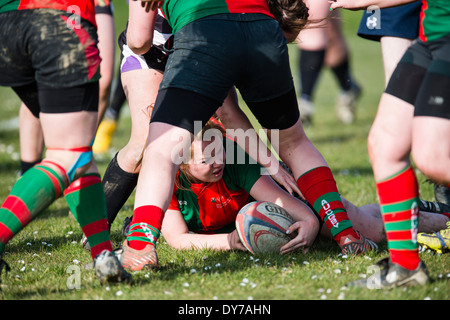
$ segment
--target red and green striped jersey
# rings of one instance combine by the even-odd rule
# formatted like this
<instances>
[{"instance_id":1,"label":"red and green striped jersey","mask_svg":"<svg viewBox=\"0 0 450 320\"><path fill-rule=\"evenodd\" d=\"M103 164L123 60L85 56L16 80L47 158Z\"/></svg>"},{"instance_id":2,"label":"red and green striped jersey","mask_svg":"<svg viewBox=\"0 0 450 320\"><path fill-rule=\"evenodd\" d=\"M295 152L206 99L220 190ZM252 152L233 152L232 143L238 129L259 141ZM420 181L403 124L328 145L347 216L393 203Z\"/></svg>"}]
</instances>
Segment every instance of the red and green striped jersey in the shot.
<instances>
[{"instance_id":1,"label":"red and green striped jersey","mask_svg":"<svg viewBox=\"0 0 450 320\"><path fill-rule=\"evenodd\" d=\"M189 183L184 174L180 171L177 175L177 183L174 189L173 195L168 210L180 210L187 225L189 230L198 233L222 233L231 232L235 227L235 219L240 209L249 202L250 197L249 193L254 184L261 176L261 172L262 166L254 161L250 164L247 157L245 164L241 164L236 161L232 163L225 163L223 177L220 181L213 183L198 183L200 184ZM243 151L232 141L235 153ZM229 147L231 140L227 139Z\"/></svg>"},{"instance_id":2,"label":"red and green striped jersey","mask_svg":"<svg viewBox=\"0 0 450 320\"><path fill-rule=\"evenodd\" d=\"M25 0L0 0L0 13L10 11L32 9L52 9L59 10L75 14L95 25L96 25L95 18L95 7L94 0Z\"/></svg>"},{"instance_id":3,"label":"red and green striped jersey","mask_svg":"<svg viewBox=\"0 0 450 320\"><path fill-rule=\"evenodd\" d=\"M422 7L420 17L420 21L419 38L423 41L432 41L441 38L446 35L450 34L450 4L448 0L422 0Z\"/></svg>"},{"instance_id":4,"label":"red and green striped jersey","mask_svg":"<svg viewBox=\"0 0 450 320\"><path fill-rule=\"evenodd\" d=\"M204 17L216 14L231 13L261 13L273 17L268 7L267 0L166 0L163 9L165 15L174 32L175 33L185 25L191 22Z\"/></svg>"}]
</instances>

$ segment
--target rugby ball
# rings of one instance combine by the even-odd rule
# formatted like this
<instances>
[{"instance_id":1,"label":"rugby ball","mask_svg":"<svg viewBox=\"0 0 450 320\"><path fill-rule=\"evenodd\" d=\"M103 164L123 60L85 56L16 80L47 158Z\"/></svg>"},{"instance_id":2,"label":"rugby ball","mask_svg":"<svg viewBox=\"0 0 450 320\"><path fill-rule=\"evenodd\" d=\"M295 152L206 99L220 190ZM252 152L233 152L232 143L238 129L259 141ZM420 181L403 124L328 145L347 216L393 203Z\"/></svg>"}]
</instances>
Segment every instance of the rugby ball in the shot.
<instances>
[{"instance_id":1,"label":"rugby ball","mask_svg":"<svg viewBox=\"0 0 450 320\"><path fill-rule=\"evenodd\" d=\"M286 229L295 222L286 211L281 207L273 203L260 201L255 201L244 206L239 212L236 218L236 229L240 239L243 244L252 254L256 254L274 252L279 252L281 247L292 239L293 235L286 235Z\"/></svg>"}]
</instances>

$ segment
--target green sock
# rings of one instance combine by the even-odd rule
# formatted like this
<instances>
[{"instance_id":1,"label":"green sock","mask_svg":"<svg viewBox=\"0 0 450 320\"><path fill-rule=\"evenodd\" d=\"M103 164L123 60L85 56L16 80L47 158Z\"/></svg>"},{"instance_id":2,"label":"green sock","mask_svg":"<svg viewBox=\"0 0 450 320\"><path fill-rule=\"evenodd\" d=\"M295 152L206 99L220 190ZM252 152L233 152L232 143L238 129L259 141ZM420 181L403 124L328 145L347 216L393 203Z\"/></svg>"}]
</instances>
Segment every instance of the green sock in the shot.
<instances>
[{"instance_id":1,"label":"green sock","mask_svg":"<svg viewBox=\"0 0 450 320\"><path fill-rule=\"evenodd\" d=\"M110 235L107 220L106 207L106 203L103 186L99 174L91 173L93 174L86 174L76 180L65 190L64 195L70 209L76 218L89 242L93 259L104 250L112 251L112 245L110 239Z\"/></svg>"},{"instance_id":2,"label":"green sock","mask_svg":"<svg viewBox=\"0 0 450 320\"><path fill-rule=\"evenodd\" d=\"M60 176L65 176L65 172L58 173L44 164L40 164L33 167L26 172L14 185L10 193L0 209L0 253L2 253L8 241L28 224L34 218L45 209L59 197L64 189L64 184Z\"/></svg>"}]
</instances>

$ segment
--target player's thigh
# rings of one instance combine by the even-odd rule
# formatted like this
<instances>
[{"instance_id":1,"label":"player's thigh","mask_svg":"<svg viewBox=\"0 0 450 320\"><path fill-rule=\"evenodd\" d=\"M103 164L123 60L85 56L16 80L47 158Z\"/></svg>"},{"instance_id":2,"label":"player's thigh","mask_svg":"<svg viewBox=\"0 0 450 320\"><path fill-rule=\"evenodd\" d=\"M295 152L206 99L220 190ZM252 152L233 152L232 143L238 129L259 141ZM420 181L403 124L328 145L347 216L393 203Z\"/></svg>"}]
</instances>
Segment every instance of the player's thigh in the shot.
<instances>
[{"instance_id":1,"label":"player's thigh","mask_svg":"<svg viewBox=\"0 0 450 320\"><path fill-rule=\"evenodd\" d=\"M97 112L89 111L77 111L79 112L61 113L41 113L40 117L46 145L47 148L62 148L66 149L90 146L95 135L97 116Z\"/></svg>"},{"instance_id":2,"label":"player's thigh","mask_svg":"<svg viewBox=\"0 0 450 320\"><path fill-rule=\"evenodd\" d=\"M411 148L412 124L414 112L414 106L420 90L429 64L431 60L431 56L428 50L424 44L418 41L407 49L393 73L391 77L384 93L380 101L378 111L370 132L368 140L368 149L376 179L383 179L390 175L403 169L406 164L409 163L409 156Z\"/></svg>"},{"instance_id":3,"label":"player's thigh","mask_svg":"<svg viewBox=\"0 0 450 320\"><path fill-rule=\"evenodd\" d=\"M39 117L44 137L45 144L47 148L73 148L90 146L93 140L96 128L91 122L98 117L98 105L99 85L97 81L69 87L58 87L48 86L40 83L18 87L14 87L15 91L34 116Z\"/></svg>"},{"instance_id":4,"label":"player's thigh","mask_svg":"<svg viewBox=\"0 0 450 320\"><path fill-rule=\"evenodd\" d=\"M414 159L420 160L417 162L432 164L444 160L449 162L450 156L450 119L427 116L421 116L417 117L414 117L413 123L412 140L412 147Z\"/></svg>"},{"instance_id":5,"label":"player's thigh","mask_svg":"<svg viewBox=\"0 0 450 320\"><path fill-rule=\"evenodd\" d=\"M59 164L67 173L69 178L69 182L75 179L89 167L93 162L92 152L90 148L94 139L97 126L97 112L89 111L78 111L67 113L40 113L41 124L47 149L45 157L46 159Z\"/></svg>"},{"instance_id":6,"label":"player's thigh","mask_svg":"<svg viewBox=\"0 0 450 320\"><path fill-rule=\"evenodd\" d=\"M166 210L170 202L171 194L173 190L175 176L179 166L185 158L186 152L189 152L192 135L188 130L162 122L152 122L150 125L148 141L144 154L140 173L138 186L136 190L135 203L135 207L151 204L155 205Z\"/></svg>"},{"instance_id":7,"label":"player's thigh","mask_svg":"<svg viewBox=\"0 0 450 320\"><path fill-rule=\"evenodd\" d=\"M450 99L450 37L446 36L434 41L430 41L427 47L433 58L430 62L423 80L415 102L413 137L413 157L417 164L428 176L440 179L449 180L450 175L443 177L448 171L450 152L450 106L448 102Z\"/></svg>"},{"instance_id":8,"label":"player's thigh","mask_svg":"<svg viewBox=\"0 0 450 320\"><path fill-rule=\"evenodd\" d=\"M412 40L404 38L385 36L380 39L382 51L383 62L385 74L385 84L387 85L392 74L405 52L411 44Z\"/></svg>"}]
</instances>

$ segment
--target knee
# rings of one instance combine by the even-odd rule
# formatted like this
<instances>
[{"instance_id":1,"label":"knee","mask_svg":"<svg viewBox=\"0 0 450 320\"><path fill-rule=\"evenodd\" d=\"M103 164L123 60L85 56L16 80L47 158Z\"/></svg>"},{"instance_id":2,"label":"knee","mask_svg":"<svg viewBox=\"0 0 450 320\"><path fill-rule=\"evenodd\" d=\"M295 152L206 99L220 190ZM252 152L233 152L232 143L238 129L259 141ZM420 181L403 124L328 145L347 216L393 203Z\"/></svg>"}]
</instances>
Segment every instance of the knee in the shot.
<instances>
[{"instance_id":1,"label":"knee","mask_svg":"<svg viewBox=\"0 0 450 320\"><path fill-rule=\"evenodd\" d=\"M241 117L239 116L234 112L230 110L230 108L225 107L221 106L223 107L218 108L216 112L217 115L220 120L223 124L225 128L239 128L239 124L241 120Z\"/></svg>"},{"instance_id":2,"label":"knee","mask_svg":"<svg viewBox=\"0 0 450 320\"><path fill-rule=\"evenodd\" d=\"M307 150L310 148L307 148L305 142L312 144L306 136L299 133L295 135L285 136L280 136L278 144L277 145L276 140L272 134L271 139L272 144L278 152L280 156L285 162L289 162L288 160L296 149L302 149Z\"/></svg>"},{"instance_id":3,"label":"knee","mask_svg":"<svg viewBox=\"0 0 450 320\"><path fill-rule=\"evenodd\" d=\"M69 169L68 173L70 181L74 181L85 174L89 172L97 172L96 168L95 163L93 158L89 159L86 163L79 166L78 167L75 163L72 168L73 174L70 178L71 170Z\"/></svg>"},{"instance_id":4,"label":"knee","mask_svg":"<svg viewBox=\"0 0 450 320\"><path fill-rule=\"evenodd\" d=\"M72 162L72 166L68 169L67 173L70 183L76 179L94 168L95 168L95 162L93 156L92 148L86 146L86 151L80 152L82 153L74 152L76 159Z\"/></svg>"},{"instance_id":5,"label":"knee","mask_svg":"<svg viewBox=\"0 0 450 320\"><path fill-rule=\"evenodd\" d=\"M367 140L367 146L369 158L372 166L376 166L381 161L385 162L385 161L389 162L397 160L397 158L400 158L400 154L396 150L395 141L391 139L387 139L387 137L382 131L382 129L379 129L375 126L373 126L370 131Z\"/></svg>"},{"instance_id":6,"label":"knee","mask_svg":"<svg viewBox=\"0 0 450 320\"><path fill-rule=\"evenodd\" d=\"M139 173L143 155L144 147L144 143L136 143L130 140L128 144L119 152L118 157L118 162L120 167L127 172Z\"/></svg>"},{"instance_id":7,"label":"knee","mask_svg":"<svg viewBox=\"0 0 450 320\"><path fill-rule=\"evenodd\" d=\"M91 172L98 172L92 153L92 151L80 152L73 151L69 150L60 150L48 149L46 157L41 163L44 163L57 172L62 179L68 185L86 173Z\"/></svg>"}]
</instances>

